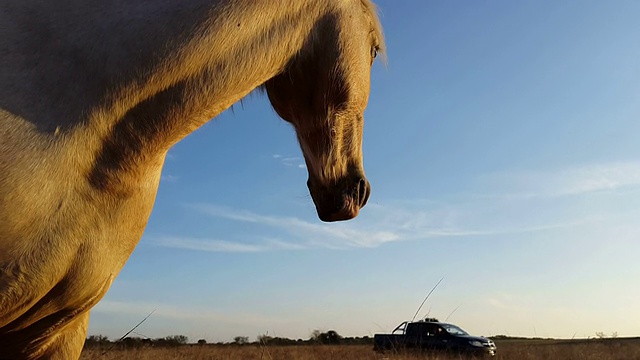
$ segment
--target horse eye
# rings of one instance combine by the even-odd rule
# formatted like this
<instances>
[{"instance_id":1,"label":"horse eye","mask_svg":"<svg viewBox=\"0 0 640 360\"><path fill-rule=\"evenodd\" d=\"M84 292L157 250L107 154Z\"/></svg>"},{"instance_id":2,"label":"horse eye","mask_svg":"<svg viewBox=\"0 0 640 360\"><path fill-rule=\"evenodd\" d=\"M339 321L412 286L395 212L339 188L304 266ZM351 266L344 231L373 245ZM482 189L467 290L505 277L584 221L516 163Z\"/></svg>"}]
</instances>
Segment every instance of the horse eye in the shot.
<instances>
[{"instance_id":1,"label":"horse eye","mask_svg":"<svg viewBox=\"0 0 640 360\"><path fill-rule=\"evenodd\" d=\"M378 54L379 48L380 47L376 46L372 48L372 57L375 59L376 58Z\"/></svg>"}]
</instances>

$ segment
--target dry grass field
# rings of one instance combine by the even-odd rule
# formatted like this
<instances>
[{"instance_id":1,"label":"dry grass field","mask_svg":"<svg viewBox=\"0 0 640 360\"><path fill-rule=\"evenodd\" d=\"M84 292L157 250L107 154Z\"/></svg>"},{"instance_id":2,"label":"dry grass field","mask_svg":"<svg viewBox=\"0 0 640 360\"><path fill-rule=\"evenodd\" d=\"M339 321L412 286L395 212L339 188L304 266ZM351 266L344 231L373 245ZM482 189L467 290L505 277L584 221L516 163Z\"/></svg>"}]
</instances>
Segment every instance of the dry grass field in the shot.
<instances>
[{"instance_id":1,"label":"dry grass field","mask_svg":"<svg viewBox=\"0 0 640 360\"><path fill-rule=\"evenodd\" d=\"M468 358L463 356L423 355L414 353L386 354L379 354L372 351L372 347L367 345L312 345L290 346L269 346L263 347L255 345L237 346L202 345L185 345L172 348L145 348L126 350L112 350L103 356L104 349L84 349L81 360L92 360L96 359L107 360L125 359L138 360L291 360L436 360L462 360ZM497 341L498 353L493 359L498 360L506 359L515 360L569 359L582 360L640 360L640 338L626 339L568 341L542 340L513 340Z\"/></svg>"}]
</instances>

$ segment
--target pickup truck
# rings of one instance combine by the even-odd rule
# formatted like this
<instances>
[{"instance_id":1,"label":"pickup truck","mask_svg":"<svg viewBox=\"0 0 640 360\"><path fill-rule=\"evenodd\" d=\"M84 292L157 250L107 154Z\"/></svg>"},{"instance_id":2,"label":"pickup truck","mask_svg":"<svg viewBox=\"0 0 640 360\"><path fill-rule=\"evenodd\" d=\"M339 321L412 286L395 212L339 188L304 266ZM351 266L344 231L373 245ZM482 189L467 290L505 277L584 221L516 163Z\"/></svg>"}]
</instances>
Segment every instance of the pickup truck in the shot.
<instances>
[{"instance_id":1,"label":"pickup truck","mask_svg":"<svg viewBox=\"0 0 640 360\"><path fill-rule=\"evenodd\" d=\"M496 348L495 344L492 340L482 337L478 337L472 336L457 326L452 324L439 322L433 318L421 321L413 322L403 322L390 334L374 334L374 350L380 352L391 350L414 349L428 351L444 351L484 356L495 356L496 352Z\"/></svg>"}]
</instances>

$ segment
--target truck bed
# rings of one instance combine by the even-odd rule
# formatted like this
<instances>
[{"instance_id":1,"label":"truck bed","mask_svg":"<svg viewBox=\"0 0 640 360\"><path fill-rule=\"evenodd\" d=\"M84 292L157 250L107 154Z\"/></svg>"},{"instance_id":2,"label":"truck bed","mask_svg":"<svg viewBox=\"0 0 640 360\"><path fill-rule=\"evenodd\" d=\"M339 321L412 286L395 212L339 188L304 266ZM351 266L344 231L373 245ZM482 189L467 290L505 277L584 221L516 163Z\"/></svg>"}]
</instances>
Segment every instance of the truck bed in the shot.
<instances>
[{"instance_id":1,"label":"truck bed","mask_svg":"<svg viewBox=\"0 0 640 360\"><path fill-rule=\"evenodd\" d=\"M398 349L404 347L405 338L404 334L374 334L374 351L382 351Z\"/></svg>"}]
</instances>

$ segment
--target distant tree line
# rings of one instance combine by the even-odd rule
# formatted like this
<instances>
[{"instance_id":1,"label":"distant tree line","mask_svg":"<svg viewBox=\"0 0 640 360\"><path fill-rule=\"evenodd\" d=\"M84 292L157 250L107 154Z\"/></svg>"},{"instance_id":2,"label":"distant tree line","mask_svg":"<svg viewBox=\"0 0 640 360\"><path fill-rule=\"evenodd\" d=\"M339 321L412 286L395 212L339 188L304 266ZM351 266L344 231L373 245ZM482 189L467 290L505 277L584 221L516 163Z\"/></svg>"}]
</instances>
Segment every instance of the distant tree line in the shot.
<instances>
[{"instance_id":1,"label":"distant tree line","mask_svg":"<svg viewBox=\"0 0 640 360\"><path fill-rule=\"evenodd\" d=\"M99 335L90 335L85 341L85 347L90 348L109 348L113 347L119 349L125 349L138 348L147 346L162 347L174 347L188 344L188 337L183 335L173 335L162 338L150 339L152 338L128 337L118 341L110 341L107 336Z\"/></svg>"},{"instance_id":2,"label":"distant tree line","mask_svg":"<svg viewBox=\"0 0 640 360\"><path fill-rule=\"evenodd\" d=\"M236 336L232 342L220 342L213 344L208 344L206 340L200 338L193 346L213 345L224 346L277 346L322 344L323 345L335 345L339 344L348 345L373 345L373 340L370 336L358 337L343 337L333 330L323 332L319 330L314 330L309 339L293 339L270 336L266 334L258 336L256 341L250 342L248 336ZM155 339L136 337L128 337L118 341L111 341L106 336L100 335L91 335L85 340L85 348L108 348L112 347L122 349L138 348L147 346L160 347L175 347L190 344L187 337L183 335L173 335L162 338Z\"/></svg>"},{"instance_id":3,"label":"distant tree line","mask_svg":"<svg viewBox=\"0 0 640 360\"><path fill-rule=\"evenodd\" d=\"M489 336L489 338L495 341L496 340L555 340L552 338L532 337L515 336L511 336L500 334L501 335L497 335Z\"/></svg>"}]
</instances>

